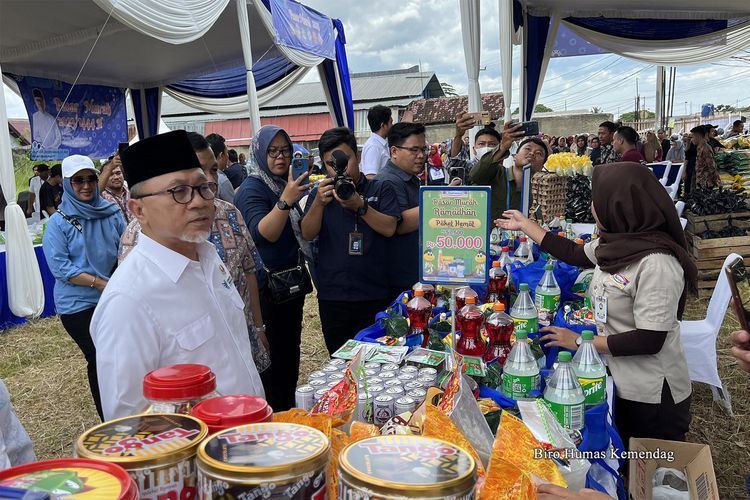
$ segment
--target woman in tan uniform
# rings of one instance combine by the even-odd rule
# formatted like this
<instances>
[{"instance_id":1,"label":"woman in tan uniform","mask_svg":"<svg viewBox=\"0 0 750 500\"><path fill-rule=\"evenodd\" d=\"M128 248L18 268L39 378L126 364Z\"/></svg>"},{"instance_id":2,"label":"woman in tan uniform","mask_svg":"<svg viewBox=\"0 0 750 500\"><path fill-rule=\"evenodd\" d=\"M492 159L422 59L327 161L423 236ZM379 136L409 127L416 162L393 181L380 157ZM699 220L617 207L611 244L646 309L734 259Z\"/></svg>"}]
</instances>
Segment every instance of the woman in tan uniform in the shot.
<instances>
[{"instance_id":1,"label":"woman in tan uniform","mask_svg":"<svg viewBox=\"0 0 750 500\"><path fill-rule=\"evenodd\" d=\"M614 409L617 428L627 448L630 436L684 441L690 422L691 385L679 330L688 286L695 283L697 270L688 253L685 237L672 201L654 175L646 167L636 163L618 163L597 166L594 170L592 211L601 237L583 246L547 232L517 211L508 211L495 223L504 228L523 231L541 246L542 250L569 264L596 269L588 292L596 313L597 335L593 344L605 358L616 388ZM566 328L548 327L541 339L550 345L575 350L580 336Z\"/></svg>"}]
</instances>

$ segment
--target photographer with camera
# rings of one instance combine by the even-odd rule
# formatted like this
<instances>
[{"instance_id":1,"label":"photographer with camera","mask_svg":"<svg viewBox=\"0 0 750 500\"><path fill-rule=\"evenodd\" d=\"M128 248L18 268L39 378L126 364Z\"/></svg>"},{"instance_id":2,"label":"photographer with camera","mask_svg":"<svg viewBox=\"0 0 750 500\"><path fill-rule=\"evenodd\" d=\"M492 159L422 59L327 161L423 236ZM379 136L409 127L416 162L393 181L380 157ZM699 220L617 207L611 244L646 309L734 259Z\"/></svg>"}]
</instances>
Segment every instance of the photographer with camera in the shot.
<instances>
[{"instance_id":1,"label":"photographer with camera","mask_svg":"<svg viewBox=\"0 0 750 500\"><path fill-rule=\"evenodd\" d=\"M303 239L310 241L318 237L318 257L316 271L318 279L318 304L323 334L328 350L331 354L364 328L372 324L377 313L386 309L392 299L387 276L383 271L387 266L387 239L395 233L397 218L400 212L395 193L388 184L369 179L360 172L356 138L350 129L342 127L326 130L319 140L319 153L330 177L321 182L309 195L301 228Z\"/></svg>"}]
</instances>

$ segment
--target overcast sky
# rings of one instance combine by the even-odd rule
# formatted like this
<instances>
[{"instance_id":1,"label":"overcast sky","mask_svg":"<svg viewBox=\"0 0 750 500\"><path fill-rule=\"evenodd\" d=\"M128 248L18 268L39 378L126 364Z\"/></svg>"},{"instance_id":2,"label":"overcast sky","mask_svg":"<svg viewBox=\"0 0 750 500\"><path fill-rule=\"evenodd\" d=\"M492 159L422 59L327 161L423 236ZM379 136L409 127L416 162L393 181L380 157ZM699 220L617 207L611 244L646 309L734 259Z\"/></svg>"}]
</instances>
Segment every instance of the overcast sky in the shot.
<instances>
[{"instance_id":1,"label":"overcast sky","mask_svg":"<svg viewBox=\"0 0 750 500\"><path fill-rule=\"evenodd\" d=\"M421 64L423 70L434 71L440 81L452 84L460 94L466 94L466 76L461 34L458 0L379 0L373 3L353 2L349 0L302 0L308 5L329 16L341 19L345 27L350 71L357 72L396 69ZM641 96L645 96L648 109L654 109L656 68L645 64L633 62L612 54L555 58L550 63L539 101L555 110L601 108L616 115L633 109L637 77ZM728 60L723 62L700 66L683 66L678 69L676 87L675 114L698 112L702 103L750 105L746 82L750 77L750 62ZM499 48L498 3L493 1L482 1L482 44L480 83L482 92L501 91ZM9 117L25 117L25 111L19 98L6 89ZM517 107L519 52L517 47L514 56L514 71L513 108ZM377 5L376 10L364 6ZM310 72L313 79L318 72Z\"/></svg>"}]
</instances>

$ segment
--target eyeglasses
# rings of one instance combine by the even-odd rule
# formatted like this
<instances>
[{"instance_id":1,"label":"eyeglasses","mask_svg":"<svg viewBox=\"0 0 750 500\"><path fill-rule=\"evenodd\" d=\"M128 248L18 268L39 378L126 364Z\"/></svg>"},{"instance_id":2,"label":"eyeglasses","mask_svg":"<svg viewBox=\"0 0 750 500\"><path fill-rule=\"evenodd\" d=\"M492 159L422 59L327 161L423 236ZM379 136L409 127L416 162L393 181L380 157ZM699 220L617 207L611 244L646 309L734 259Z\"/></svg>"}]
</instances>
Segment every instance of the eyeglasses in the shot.
<instances>
[{"instance_id":1,"label":"eyeglasses","mask_svg":"<svg viewBox=\"0 0 750 500\"><path fill-rule=\"evenodd\" d=\"M418 156L421 152L424 156L428 156L431 150L427 147L422 148L418 147L411 147L393 146L396 147L396 148L409 151L412 155Z\"/></svg>"},{"instance_id":2,"label":"eyeglasses","mask_svg":"<svg viewBox=\"0 0 750 500\"><path fill-rule=\"evenodd\" d=\"M96 184L98 181L98 177L94 175L95 176L83 177L77 177L71 178L71 184L78 185L92 184Z\"/></svg>"},{"instance_id":3,"label":"eyeglasses","mask_svg":"<svg viewBox=\"0 0 750 500\"><path fill-rule=\"evenodd\" d=\"M280 148L272 147L267 150L268 157L269 156L272 158L278 158L281 154L286 158L291 157L293 151L289 148Z\"/></svg>"},{"instance_id":4,"label":"eyeglasses","mask_svg":"<svg viewBox=\"0 0 750 500\"><path fill-rule=\"evenodd\" d=\"M217 183L213 182L207 182L202 184L194 186L188 185L181 185L158 192L142 194L138 196L132 197L137 199L164 194L171 194L175 202L182 204L189 204L194 198L196 190L204 200L212 200L214 199L218 189Z\"/></svg>"}]
</instances>

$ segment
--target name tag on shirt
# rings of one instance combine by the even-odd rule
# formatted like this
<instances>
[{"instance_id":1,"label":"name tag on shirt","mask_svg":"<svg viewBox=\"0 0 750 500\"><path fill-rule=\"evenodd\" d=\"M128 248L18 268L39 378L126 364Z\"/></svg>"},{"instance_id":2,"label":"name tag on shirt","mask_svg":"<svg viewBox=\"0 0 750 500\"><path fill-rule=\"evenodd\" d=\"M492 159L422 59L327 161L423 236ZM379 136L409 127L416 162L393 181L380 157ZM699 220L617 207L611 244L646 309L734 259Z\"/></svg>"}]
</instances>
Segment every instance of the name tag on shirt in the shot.
<instances>
[{"instance_id":1,"label":"name tag on shirt","mask_svg":"<svg viewBox=\"0 0 750 500\"><path fill-rule=\"evenodd\" d=\"M350 232L349 235L349 240L348 251L349 255L354 256L363 256L363 233L359 232Z\"/></svg>"},{"instance_id":2,"label":"name tag on shirt","mask_svg":"<svg viewBox=\"0 0 750 500\"><path fill-rule=\"evenodd\" d=\"M607 317L607 296L596 296L595 299L594 309L596 322L606 323Z\"/></svg>"}]
</instances>

